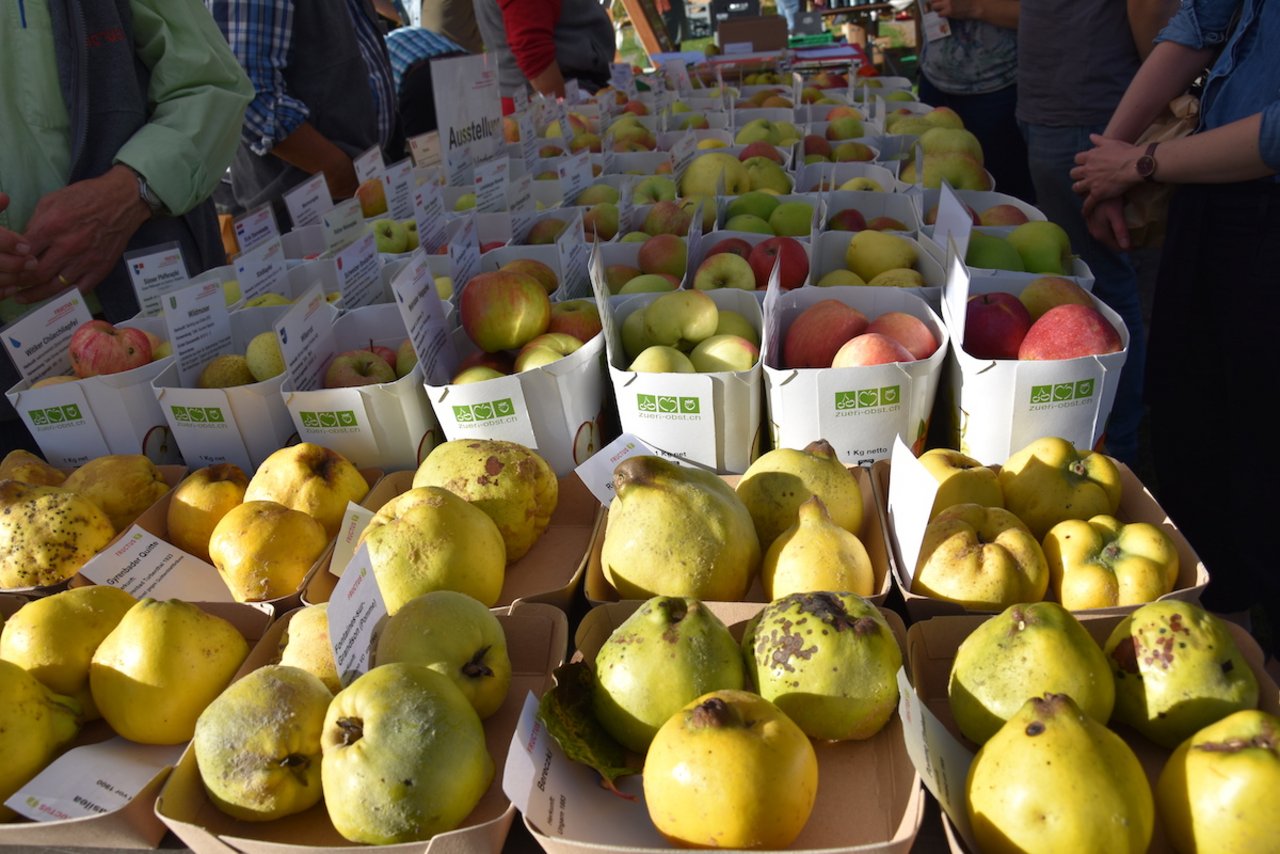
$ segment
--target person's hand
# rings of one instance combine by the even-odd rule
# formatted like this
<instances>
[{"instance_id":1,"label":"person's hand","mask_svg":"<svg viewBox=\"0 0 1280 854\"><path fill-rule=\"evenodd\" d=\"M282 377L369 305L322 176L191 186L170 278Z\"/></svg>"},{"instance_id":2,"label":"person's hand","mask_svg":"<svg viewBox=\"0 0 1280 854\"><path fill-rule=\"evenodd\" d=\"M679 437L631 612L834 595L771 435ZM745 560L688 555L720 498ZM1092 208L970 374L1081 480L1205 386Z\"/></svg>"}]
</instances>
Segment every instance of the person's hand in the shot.
<instances>
[{"instance_id":1,"label":"person's hand","mask_svg":"<svg viewBox=\"0 0 1280 854\"><path fill-rule=\"evenodd\" d=\"M0 228L0 296L6 295L11 289L19 287L28 282L37 265L37 260L31 251L29 243L19 234L8 229ZM8 194L0 193L0 211L6 210L10 202Z\"/></svg>"},{"instance_id":2,"label":"person's hand","mask_svg":"<svg viewBox=\"0 0 1280 854\"><path fill-rule=\"evenodd\" d=\"M1138 146L1092 133L1089 140L1094 144L1094 148L1076 154L1075 161L1078 165L1071 170L1070 175L1074 181L1073 189L1077 194L1086 197L1085 208L1086 217L1095 205L1102 200L1117 198L1140 181L1135 165L1140 153Z\"/></svg>"},{"instance_id":3,"label":"person's hand","mask_svg":"<svg viewBox=\"0 0 1280 854\"><path fill-rule=\"evenodd\" d=\"M971 19L976 18L976 3L972 0L930 0L928 8L939 15L944 17L956 19Z\"/></svg>"},{"instance_id":4,"label":"person's hand","mask_svg":"<svg viewBox=\"0 0 1280 854\"><path fill-rule=\"evenodd\" d=\"M116 165L99 177L76 182L46 195L37 204L23 237L38 262L34 270L28 272L28 284L5 289L0 296L14 296L19 303L28 304L48 298L73 285L82 292L88 292L100 282L118 262L130 239L151 212L139 197L136 176L124 166Z\"/></svg>"},{"instance_id":5,"label":"person's hand","mask_svg":"<svg viewBox=\"0 0 1280 854\"><path fill-rule=\"evenodd\" d=\"M1102 200L1098 200L1088 207L1085 219L1090 234L1096 239L1115 251L1128 251L1131 247L1131 239L1125 222L1123 210L1124 202L1123 198L1113 198Z\"/></svg>"}]
</instances>

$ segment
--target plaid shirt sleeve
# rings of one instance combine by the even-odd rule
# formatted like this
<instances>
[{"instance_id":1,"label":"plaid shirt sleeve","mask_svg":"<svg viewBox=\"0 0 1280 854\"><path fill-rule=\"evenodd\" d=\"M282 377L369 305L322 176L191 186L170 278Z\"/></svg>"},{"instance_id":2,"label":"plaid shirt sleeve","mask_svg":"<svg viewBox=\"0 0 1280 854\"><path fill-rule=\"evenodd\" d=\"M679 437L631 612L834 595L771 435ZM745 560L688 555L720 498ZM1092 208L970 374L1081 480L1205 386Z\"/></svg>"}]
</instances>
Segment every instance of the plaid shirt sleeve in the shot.
<instances>
[{"instance_id":1,"label":"plaid shirt sleeve","mask_svg":"<svg viewBox=\"0 0 1280 854\"><path fill-rule=\"evenodd\" d=\"M441 57L467 54L466 50L445 36L420 27L401 27L387 33L386 40L396 90L399 91L405 73L417 62Z\"/></svg>"},{"instance_id":2,"label":"plaid shirt sleeve","mask_svg":"<svg viewBox=\"0 0 1280 854\"><path fill-rule=\"evenodd\" d=\"M269 152L275 143L287 137L309 117L307 106L286 92L283 75L292 41L293 0L206 0L206 4L253 85L256 94L246 110L241 136L250 148L260 156Z\"/></svg>"}]
</instances>

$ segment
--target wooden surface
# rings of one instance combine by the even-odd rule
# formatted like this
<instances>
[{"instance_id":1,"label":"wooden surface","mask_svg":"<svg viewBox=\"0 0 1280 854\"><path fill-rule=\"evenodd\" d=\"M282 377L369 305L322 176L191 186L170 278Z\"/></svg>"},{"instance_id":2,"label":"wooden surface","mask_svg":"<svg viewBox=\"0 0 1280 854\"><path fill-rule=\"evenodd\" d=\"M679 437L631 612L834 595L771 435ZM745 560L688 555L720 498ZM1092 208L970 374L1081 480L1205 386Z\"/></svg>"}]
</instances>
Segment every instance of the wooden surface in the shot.
<instances>
[{"instance_id":1,"label":"wooden surface","mask_svg":"<svg viewBox=\"0 0 1280 854\"><path fill-rule=\"evenodd\" d=\"M675 47L667 31L661 15L658 11L654 0L622 0L624 6L637 38L646 53L650 56L656 53L674 52ZM671 0L671 2L683 2L683 0Z\"/></svg>"}]
</instances>

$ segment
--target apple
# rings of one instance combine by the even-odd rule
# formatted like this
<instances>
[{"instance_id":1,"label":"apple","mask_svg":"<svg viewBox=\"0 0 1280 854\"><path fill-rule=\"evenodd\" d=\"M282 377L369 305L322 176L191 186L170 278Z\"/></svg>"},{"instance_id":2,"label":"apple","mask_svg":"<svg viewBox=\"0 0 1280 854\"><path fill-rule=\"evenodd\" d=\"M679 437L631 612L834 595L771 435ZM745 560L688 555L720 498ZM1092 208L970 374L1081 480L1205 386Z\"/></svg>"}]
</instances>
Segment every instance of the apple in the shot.
<instances>
[{"instance_id":1,"label":"apple","mask_svg":"<svg viewBox=\"0 0 1280 854\"><path fill-rule=\"evenodd\" d=\"M939 343L935 335L920 318L902 311L890 311L879 315L868 326L867 331L883 334L895 340L911 353L916 360L926 359L937 351Z\"/></svg>"},{"instance_id":2,"label":"apple","mask_svg":"<svg viewBox=\"0 0 1280 854\"><path fill-rule=\"evenodd\" d=\"M645 308L644 332L650 343L675 347L683 351L688 351L699 342L715 333L718 322L718 308L712 298L703 291L695 290L680 290L660 295Z\"/></svg>"},{"instance_id":3,"label":"apple","mask_svg":"<svg viewBox=\"0 0 1280 854\"><path fill-rule=\"evenodd\" d=\"M646 214L640 229L648 235L666 234L683 236L687 234L693 217L673 199L655 202Z\"/></svg>"},{"instance_id":4,"label":"apple","mask_svg":"<svg viewBox=\"0 0 1280 854\"><path fill-rule=\"evenodd\" d=\"M751 244L743 238L729 237L718 241L706 251L704 259L713 255L727 252L747 258L752 248Z\"/></svg>"},{"instance_id":5,"label":"apple","mask_svg":"<svg viewBox=\"0 0 1280 854\"><path fill-rule=\"evenodd\" d=\"M775 235L796 237L809 236L813 228L814 206L806 201L788 201L778 205L769 218L769 224Z\"/></svg>"},{"instance_id":6,"label":"apple","mask_svg":"<svg viewBox=\"0 0 1280 854\"><path fill-rule=\"evenodd\" d=\"M992 270L1004 270L1024 273L1025 269L1021 256L1015 247L1003 238L997 235L974 231L970 236L964 261L968 267Z\"/></svg>"},{"instance_id":7,"label":"apple","mask_svg":"<svg viewBox=\"0 0 1280 854\"><path fill-rule=\"evenodd\" d=\"M827 112L823 119L828 124L838 119L845 117L862 118L862 114L854 107L845 105L840 105L834 107Z\"/></svg>"},{"instance_id":8,"label":"apple","mask_svg":"<svg viewBox=\"0 0 1280 854\"><path fill-rule=\"evenodd\" d=\"M701 114L689 114L679 118L676 123L676 129L681 130L702 130L709 129L710 125L709 121L705 115Z\"/></svg>"},{"instance_id":9,"label":"apple","mask_svg":"<svg viewBox=\"0 0 1280 854\"><path fill-rule=\"evenodd\" d=\"M867 176L857 176L840 184L837 189L843 191L885 192L883 186L876 180Z\"/></svg>"},{"instance_id":10,"label":"apple","mask_svg":"<svg viewBox=\"0 0 1280 854\"><path fill-rule=\"evenodd\" d=\"M780 205L781 201L776 195L759 190L753 190L734 197L728 202L725 208L725 216L726 220L745 214L755 216L766 221L776 208Z\"/></svg>"},{"instance_id":11,"label":"apple","mask_svg":"<svg viewBox=\"0 0 1280 854\"><path fill-rule=\"evenodd\" d=\"M583 341L567 333L543 333L525 344L516 357L514 367L516 372L522 372L557 361L581 348Z\"/></svg>"},{"instance_id":12,"label":"apple","mask_svg":"<svg viewBox=\"0 0 1280 854\"><path fill-rule=\"evenodd\" d=\"M962 206L969 215L973 225L983 225L980 215L973 207L966 203L962 202ZM929 225L935 224L938 211L938 205L934 203L926 212L923 219L924 224Z\"/></svg>"},{"instance_id":13,"label":"apple","mask_svg":"<svg viewBox=\"0 0 1280 854\"><path fill-rule=\"evenodd\" d=\"M1018 359L1035 360L1067 359L1121 352L1122 341L1117 329L1092 305L1065 304L1051 308L1031 324L1016 353Z\"/></svg>"},{"instance_id":14,"label":"apple","mask_svg":"<svg viewBox=\"0 0 1280 854\"><path fill-rule=\"evenodd\" d=\"M580 192L574 200L573 204L577 206L591 206L603 202L617 203L621 197L617 188L609 184L599 183L591 186Z\"/></svg>"},{"instance_id":15,"label":"apple","mask_svg":"<svg viewBox=\"0 0 1280 854\"><path fill-rule=\"evenodd\" d=\"M900 220L886 215L879 215L867 221L866 228L871 230L880 231L898 231L909 232L910 230L908 226Z\"/></svg>"},{"instance_id":16,"label":"apple","mask_svg":"<svg viewBox=\"0 0 1280 854\"><path fill-rule=\"evenodd\" d=\"M95 319L82 323L72 335L67 346L73 371L78 378L117 373L135 368L148 363L152 360L152 350L145 333L138 329L127 327L118 328L104 320Z\"/></svg>"},{"instance_id":17,"label":"apple","mask_svg":"<svg viewBox=\"0 0 1280 854\"><path fill-rule=\"evenodd\" d=\"M817 155L826 160L830 160L832 148L829 142L824 136L816 134L808 134L802 139L803 153L806 155Z\"/></svg>"},{"instance_id":18,"label":"apple","mask_svg":"<svg viewBox=\"0 0 1280 854\"><path fill-rule=\"evenodd\" d=\"M453 207L454 212L461 212L474 209L476 207L478 199L474 192L466 192L459 195L455 201Z\"/></svg>"},{"instance_id":19,"label":"apple","mask_svg":"<svg viewBox=\"0 0 1280 854\"><path fill-rule=\"evenodd\" d=\"M881 287L894 287L911 288L924 287L926 283L922 274L917 270L910 268L893 268L879 273L866 283L868 286Z\"/></svg>"},{"instance_id":20,"label":"apple","mask_svg":"<svg viewBox=\"0 0 1280 854\"><path fill-rule=\"evenodd\" d=\"M949 151L936 154L926 154L923 158L924 170L919 182L926 188L938 188L945 179L955 190L991 190L991 177L986 173L981 162L962 152ZM904 183L917 183L917 178L914 160L908 160L903 164L899 177Z\"/></svg>"},{"instance_id":21,"label":"apple","mask_svg":"<svg viewBox=\"0 0 1280 854\"><path fill-rule=\"evenodd\" d=\"M606 284L611 294L617 294L626 283L632 279L641 275L642 271L637 267L625 264L612 264L605 267L604 271Z\"/></svg>"},{"instance_id":22,"label":"apple","mask_svg":"<svg viewBox=\"0 0 1280 854\"><path fill-rule=\"evenodd\" d=\"M478 365L458 370L451 381L451 385L468 384L506 376L507 374L488 366Z\"/></svg>"},{"instance_id":23,"label":"apple","mask_svg":"<svg viewBox=\"0 0 1280 854\"><path fill-rule=\"evenodd\" d=\"M454 291L454 283L451 276L433 276L433 283L439 297L443 301L447 301L452 298Z\"/></svg>"},{"instance_id":24,"label":"apple","mask_svg":"<svg viewBox=\"0 0 1280 854\"><path fill-rule=\"evenodd\" d=\"M959 129L964 128L964 123L962 118L953 108L943 106L935 107L921 117L932 126Z\"/></svg>"},{"instance_id":25,"label":"apple","mask_svg":"<svg viewBox=\"0 0 1280 854\"><path fill-rule=\"evenodd\" d=\"M651 345L645 349L628 365L627 370L634 372L653 373L695 373L696 369L688 356L681 351L673 347L662 345Z\"/></svg>"},{"instance_id":26,"label":"apple","mask_svg":"<svg viewBox=\"0 0 1280 854\"><path fill-rule=\"evenodd\" d=\"M827 141L837 141L854 139L865 135L861 119L851 116L841 116L827 123L825 134Z\"/></svg>"},{"instance_id":27,"label":"apple","mask_svg":"<svg viewBox=\"0 0 1280 854\"><path fill-rule=\"evenodd\" d=\"M747 340L757 347L760 347L760 334L747 318L739 312L728 309L720 309L715 335L730 334L738 336Z\"/></svg>"},{"instance_id":28,"label":"apple","mask_svg":"<svg viewBox=\"0 0 1280 854\"><path fill-rule=\"evenodd\" d=\"M506 241L499 240L482 242L479 247L481 254L500 248L506 245ZM447 254L447 244L438 249L438 254Z\"/></svg>"},{"instance_id":29,"label":"apple","mask_svg":"<svg viewBox=\"0 0 1280 854\"><path fill-rule=\"evenodd\" d=\"M1072 268L1072 256L1069 236L1061 226L1049 221L1030 221L1017 226L1006 238L1016 249L1021 256L1027 272L1057 275L1068 275Z\"/></svg>"},{"instance_id":30,"label":"apple","mask_svg":"<svg viewBox=\"0 0 1280 854\"><path fill-rule=\"evenodd\" d=\"M373 222L371 227L375 237L377 252L387 254L400 254L408 250L409 237L407 230L402 222L387 217Z\"/></svg>"},{"instance_id":31,"label":"apple","mask_svg":"<svg viewBox=\"0 0 1280 854\"><path fill-rule=\"evenodd\" d=\"M751 190L761 190L784 194L789 193L792 188L792 180L784 168L769 158L761 157L754 157L742 163L748 175L748 185Z\"/></svg>"},{"instance_id":32,"label":"apple","mask_svg":"<svg viewBox=\"0 0 1280 854\"><path fill-rule=\"evenodd\" d=\"M554 218L547 218L535 222L529 230L525 241L527 245L546 245L555 243L567 226L567 222Z\"/></svg>"},{"instance_id":33,"label":"apple","mask_svg":"<svg viewBox=\"0 0 1280 854\"><path fill-rule=\"evenodd\" d=\"M831 363L832 367L868 366L915 361L913 355L894 339L879 333L865 332L848 341L838 350Z\"/></svg>"},{"instance_id":34,"label":"apple","mask_svg":"<svg viewBox=\"0 0 1280 854\"><path fill-rule=\"evenodd\" d=\"M919 143L925 155L934 155L954 153L967 155L972 158L981 166L984 162L981 144L973 133L962 128L933 127L920 135Z\"/></svg>"},{"instance_id":35,"label":"apple","mask_svg":"<svg viewBox=\"0 0 1280 854\"><path fill-rule=\"evenodd\" d=\"M775 232L769 222L753 214L738 214L726 220L723 228L727 231L734 231L761 234L773 236Z\"/></svg>"},{"instance_id":36,"label":"apple","mask_svg":"<svg viewBox=\"0 0 1280 854\"><path fill-rule=\"evenodd\" d=\"M689 215L691 224L695 215L701 210L701 228L703 233L708 233L716 227L717 215L717 207L715 198L696 196L690 196L679 200L680 207Z\"/></svg>"},{"instance_id":37,"label":"apple","mask_svg":"<svg viewBox=\"0 0 1280 854\"><path fill-rule=\"evenodd\" d=\"M576 153L585 150L591 152L598 153L602 152L602 141L598 134L590 132L583 132L574 135L570 140L569 147L571 153Z\"/></svg>"},{"instance_id":38,"label":"apple","mask_svg":"<svg viewBox=\"0 0 1280 854\"><path fill-rule=\"evenodd\" d=\"M559 286L558 276L553 268L544 262L531 258L517 258L500 265L499 270L524 274L532 277L540 283L548 295L553 294Z\"/></svg>"},{"instance_id":39,"label":"apple","mask_svg":"<svg viewBox=\"0 0 1280 854\"><path fill-rule=\"evenodd\" d=\"M879 274L888 270L902 268L914 268L917 260L917 250L914 244L901 236L868 229L856 233L850 240L845 253L846 267L869 283Z\"/></svg>"},{"instance_id":40,"label":"apple","mask_svg":"<svg viewBox=\"0 0 1280 854\"><path fill-rule=\"evenodd\" d=\"M763 118L757 118L747 122L738 129L734 138L734 143L738 145L748 145L755 142L765 142L771 144L777 144L781 138L778 127L771 121Z\"/></svg>"},{"instance_id":41,"label":"apple","mask_svg":"<svg viewBox=\"0 0 1280 854\"><path fill-rule=\"evenodd\" d=\"M358 349L345 352L335 356L326 368L323 382L325 388L335 388L354 387L395 381L396 377L393 367L382 357L366 349Z\"/></svg>"},{"instance_id":42,"label":"apple","mask_svg":"<svg viewBox=\"0 0 1280 854\"><path fill-rule=\"evenodd\" d=\"M1032 324L1029 312L1017 297L1007 292L994 292L971 296L967 302L963 345L963 349L975 358L984 359L1018 359L1019 348Z\"/></svg>"},{"instance_id":43,"label":"apple","mask_svg":"<svg viewBox=\"0 0 1280 854\"><path fill-rule=\"evenodd\" d=\"M750 178L743 163L731 154L714 151L697 155L689 163L679 182L679 193L685 197L692 196L713 197L721 193L728 195L738 195L751 188Z\"/></svg>"},{"instance_id":44,"label":"apple","mask_svg":"<svg viewBox=\"0 0 1280 854\"><path fill-rule=\"evenodd\" d=\"M731 334L714 334L697 344L689 354L689 358L696 371L701 373L722 372L740 372L750 370L759 359L759 348L746 338Z\"/></svg>"},{"instance_id":45,"label":"apple","mask_svg":"<svg viewBox=\"0 0 1280 854\"><path fill-rule=\"evenodd\" d=\"M582 219L584 238L592 242L599 240L606 241L611 240L617 235L619 228L619 210L617 204L609 202L601 202L590 207L583 215Z\"/></svg>"},{"instance_id":46,"label":"apple","mask_svg":"<svg viewBox=\"0 0 1280 854\"><path fill-rule=\"evenodd\" d=\"M698 290L708 290L722 288L736 288L746 290L754 290L756 286L755 274L750 263L743 256L730 252L721 252L706 257L698 267L693 276L692 287Z\"/></svg>"},{"instance_id":47,"label":"apple","mask_svg":"<svg viewBox=\"0 0 1280 854\"><path fill-rule=\"evenodd\" d=\"M630 280L623 285L617 293L622 294L627 294L670 291L678 289L681 281L668 274L654 273L656 274L642 274Z\"/></svg>"},{"instance_id":48,"label":"apple","mask_svg":"<svg viewBox=\"0 0 1280 854\"><path fill-rule=\"evenodd\" d=\"M757 288L765 288L776 261L779 265L780 285L785 290L793 289L803 285L809 275L809 261L804 245L794 238L786 236L775 236L755 245L747 258L755 274Z\"/></svg>"},{"instance_id":49,"label":"apple","mask_svg":"<svg viewBox=\"0 0 1280 854\"><path fill-rule=\"evenodd\" d=\"M589 341L602 331L602 323L599 312L594 300L585 298L569 300L552 304L550 318L547 328L547 333L562 333L571 335L583 342Z\"/></svg>"},{"instance_id":50,"label":"apple","mask_svg":"<svg viewBox=\"0 0 1280 854\"><path fill-rule=\"evenodd\" d=\"M460 322L466 334L480 349L490 352L517 348L545 331L550 318L550 301L543 285L531 276L516 272L499 270L477 274L464 286L459 302Z\"/></svg>"},{"instance_id":51,"label":"apple","mask_svg":"<svg viewBox=\"0 0 1280 854\"><path fill-rule=\"evenodd\" d=\"M408 240L407 244L406 251L412 251L418 249L420 244L416 220L409 219L400 221L405 228Z\"/></svg>"},{"instance_id":52,"label":"apple","mask_svg":"<svg viewBox=\"0 0 1280 854\"><path fill-rule=\"evenodd\" d=\"M354 193L360 204L362 215L367 220L388 213L388 206L384 186L381 177L367 179L360 183Z\"/></svg>"},{"instance_id":53,"label":"apple","mask_svg":"<svg viewBox=\"0 0 1280 854\"><path fill-rule=\"evenodd\" d=\"M835 356L844 344L868 329L868 319L862 312L836 299L826 299L813 304L796 316L784 334L780 355L781 365L788 368L829 368Z\"/></svg>"},{"instance_id":54,"label":"apple","mask_svg":"<svg viewBox=\"0 0 1280 854\"><path fill-rule=\"evenodd\" d=\"M875 159L875 152L871 147L863 143L846 141L836 144L832 150L832 161L837 162L868 162Z\"/></svg>"},{"instance_id":55,"label":"apple","mask_svg":"<svg viewBox=\"0 0 1280 854\"><path fill-rule=\"evenodd\" d=\"M1044 276L1031 281L1019 294L1019 298L1027 308L1034 322L1050 308L1063 304L1093 305L1093 299L1089 292L1071 279L1054 276Z\"/></svg>"},{"instance_id":56,"label":"apple","mask_svg":"<svg viewBox=\"0 0 1280 854\"><path fill-rule=\"evenodd\" d=\"M827 229L857 232L863 230L868 227L867 220L862 212L854 208L846 208L831 215L827 222Z\"/></svg>"},{"instance_id":57,"label":"apple","mask_svg":"<svg viewBox=\"0 0 1280 854\"><path fill-rule=\"evenodd\" d=\"M677 188L674 180L668 177L655 175L646 178L638 182L633 189L632 200L635 205L652 204L661 201L674 201L677 195Z\"/></svg>"},{"instance_id":58,"label":"apple","mask_svg":"<svg viewBox=\"0 0 1280 854\"><path fill-rule=\"evenodd\" d=\"M670 233L657 233L642 243L637 254L637 263L642 273L650 274L663 273L679 278L684 276L687 264L687 245L685 239Z\"/></svg>"},{"instance_id":59,"label":"apple","mask_svg":"<svg viewBox=\"0 0 1280 854\"><path fill-rule=\"evenodd\" d=\"M820 277L815 285L820 287L841 286L864 286L868 284L859 276L848 269L833 269Z\"/></svg>"},{"instance_id":60,"label":"apple","mask_svg":"<svg viewBox=\"0 0 1280 854\"><path fill-rule=\"evenodd\" d=\"M245 307L266 307L292 304L292 300L279 293L267 292L248 299L245 304Z\"/></svg>"},{"instance_id":61,"label":"apple","mask_svg":"<svg viewBox=\"0 0 1280 854\"><path fill-rule=\"evenodd\" d=\"M417 355L409 338L405 338L397 348L393 365L398 379L408 375L418 363Z\"/></svg>"},{"instance_id":62,"label":"apple","mask_svg":"<svg viewBox=\"0 0 1280 854\"><path fill-rule=\"evenodd\" d=\"M1015 205L1006 203L989 206L980 214L978 224L985 226L1015 226L1030 221L1023 210Z\"/></svg>"},{"instance_id":63,"label":"apple","mask_svg":"<svg viewBox=\"0 0 1280 854\"><path fill-rule=\"evenodd\" d=\"M776 146L769 142L765 141L757 141L744 146L743 150L739 152L738 157L740 161L745 161L753 157L760 156L766 157L781 165L784 161L783 155Z\"/></svg>"}]
</instances>

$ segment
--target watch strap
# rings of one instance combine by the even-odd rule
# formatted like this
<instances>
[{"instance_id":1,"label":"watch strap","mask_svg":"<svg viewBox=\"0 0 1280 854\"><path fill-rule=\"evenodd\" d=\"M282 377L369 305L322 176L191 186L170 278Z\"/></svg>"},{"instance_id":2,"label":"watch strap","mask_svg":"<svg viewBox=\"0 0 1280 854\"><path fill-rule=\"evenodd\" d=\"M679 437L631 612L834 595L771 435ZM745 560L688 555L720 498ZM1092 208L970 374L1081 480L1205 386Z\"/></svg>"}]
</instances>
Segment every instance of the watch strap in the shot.
<instances>
[{"instance_id":1,"label":"watch strap","mask_svg":"<svg viewBox=\"0 0 1280 854\"><path fill-rule=\"evenodd\" d=\"M1139 173L1144 181L1149 182L1154 182L1154 177L1157 165L1154 154L1159 142L1157 141L1149 144L1140 158L1138 162L1139 166Z\"/></svg>"}]
</instances>

